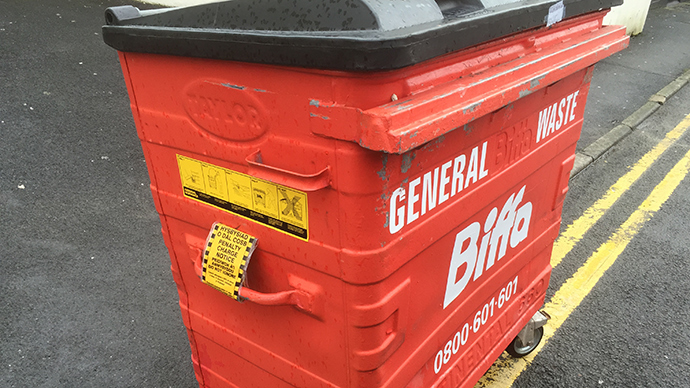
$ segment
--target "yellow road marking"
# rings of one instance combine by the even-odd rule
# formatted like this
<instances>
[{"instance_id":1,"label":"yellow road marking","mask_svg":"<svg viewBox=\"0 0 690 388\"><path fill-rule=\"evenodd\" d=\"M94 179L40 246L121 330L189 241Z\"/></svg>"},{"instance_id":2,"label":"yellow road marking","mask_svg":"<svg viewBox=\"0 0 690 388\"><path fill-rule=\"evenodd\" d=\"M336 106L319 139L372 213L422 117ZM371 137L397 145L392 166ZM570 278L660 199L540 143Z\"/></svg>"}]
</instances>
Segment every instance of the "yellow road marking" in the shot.
<instances>
[{"instance_id":1,"label":"yellow road marking","mask_svg":"<svg viewBox=\"0 0 690 388\"><path fill-rule=\"evenodd\" d=\"M665 138L639 160L631 169L614 183L602 197L583 213L584 214L567 227L565 231L561 234L554 244L551 260L552 267L556 267L563 259L583 237L584 235L605 213L638 179L670 146L674 144L677 139L681 137L690 126L690 115L688 115L672 130L665 137Z\"/></svg>"},{"instance_id":2,"label":"yellow road marking","mask_svg":"<svg viewBox=\"0 0 690 388\"><path fill-rule=\"evenodd\" d=\"M653 190L647 198L605 243L600 246L597 250L573 276L565 282L555 294L550 302L546 304L544 308L552 317L544 328L544 336L539 346L529 355L521 359L505 358L497 362L492 368L478 383L475 387L505 387L510 386L526 367L531 364L535 357L568 317L589 293L601 277L615 261L642 227L661 207L688 173L690 169L690 150L685 155Z\"/></svg>"}]
</instances>

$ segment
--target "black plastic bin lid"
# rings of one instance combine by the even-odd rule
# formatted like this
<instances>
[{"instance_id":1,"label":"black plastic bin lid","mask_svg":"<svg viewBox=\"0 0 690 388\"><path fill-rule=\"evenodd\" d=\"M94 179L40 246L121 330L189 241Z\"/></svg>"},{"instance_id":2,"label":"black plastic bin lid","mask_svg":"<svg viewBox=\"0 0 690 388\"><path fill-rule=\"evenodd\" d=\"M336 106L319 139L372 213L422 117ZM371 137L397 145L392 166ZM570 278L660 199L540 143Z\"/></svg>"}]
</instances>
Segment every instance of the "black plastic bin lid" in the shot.
<instances>
[{"instance_id":1,"label":"black plastic bin lid","mask_svg":"<svg viewBox=\"0 0 690 388\"><path fill-rule=\"evenodd\" d=\"M111 7L106 10L106 24L103 28L103 38L107 44L120 51L172 55L324 69L368 71L402 68L445 54L531 28L546 24L549 8L557 2L553 0L230 0L187 7L142 11L132 6ZM623 0L565 0L564 19L621 4Z\"/></svg>"}]
</instances>

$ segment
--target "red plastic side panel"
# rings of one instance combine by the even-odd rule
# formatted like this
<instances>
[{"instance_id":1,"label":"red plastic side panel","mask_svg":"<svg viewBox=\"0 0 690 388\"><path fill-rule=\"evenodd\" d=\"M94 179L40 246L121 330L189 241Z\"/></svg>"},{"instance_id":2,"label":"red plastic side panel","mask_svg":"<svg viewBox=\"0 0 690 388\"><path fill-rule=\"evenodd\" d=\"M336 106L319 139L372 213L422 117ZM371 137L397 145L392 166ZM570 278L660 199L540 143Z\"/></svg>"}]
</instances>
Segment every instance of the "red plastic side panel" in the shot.
<instances>
[{"instance_id":1,"label":"red plastic side panel","mask_svg":"<svg viewBox=\"0 0 690 388\"><path fill-rule=\"evenodd\" d=\"M560 224L561 208L580 132L592 67L573 58L566 73L548 85L538 82L507 105L496 106L458 127L444 120L430 142L401 154L371 151L350 140L371 123L361 118L391 101L392 94L415 99L416 106L429 106L418 97L456 79L519 64L521 56L536 52L528 32L399 71L372 74L331 72L130 53L120 54L137 126L151 176L153 194L161 219L199 382L203 387L467 387L475 382L542 304L550 274L549 255ZM185 196L177 155L305 193L309 237L299 238L257 221ZM207 233L214 222L220 222L259 238L247 272L247 287L265 294L304 289L315 302L309 311L290 306L265 306L246 301L240 304L200 282L197 268ZM537 33L541 43L578 45L578 34L598 33L602 14L584 17ZM395 113L395 122L425 125L426 115ZM500 96L501 85L487 83L487 92ZM610 44L622 45L618 36L612 36ZM448 102L460 96L436 96Z\"/></svg>"}]
</instances>

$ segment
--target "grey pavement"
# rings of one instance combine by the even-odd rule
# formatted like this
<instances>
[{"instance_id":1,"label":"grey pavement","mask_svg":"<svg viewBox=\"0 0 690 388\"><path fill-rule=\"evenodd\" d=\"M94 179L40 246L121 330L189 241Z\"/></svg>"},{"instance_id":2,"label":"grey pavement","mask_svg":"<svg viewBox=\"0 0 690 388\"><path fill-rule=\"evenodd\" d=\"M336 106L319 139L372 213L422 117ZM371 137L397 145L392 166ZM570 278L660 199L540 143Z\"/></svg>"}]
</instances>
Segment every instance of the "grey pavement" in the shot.
<instances>
[{"instance_id":1,"label":"grey pavement","mask_svg":"<svg viewBox=\"0 0 690 388\"><path fill-rule=\"evenodd\" d=\"M581 151L619 124L647 102L649 98L690 68L690 4L684 2L650 10L643 32L631 38L629 48L599 62L595 67L584 118L583 130L577 151Z\"/></svg>"},{"instance_id":2,"label":"grey pavement","mask_svg":"<svg viewBox=\"0 0 690 388\"><path fill-rule=\"evenodd\" d=\"M151 198L145 162L134 127L125 86L115 51L103 43L100 31L106 6L137 3L122 1L76 0L0 0L0 387L196 387L185 329L181 318L167 252L160 234L160 224ZM582 150L609 131L690 66L690 6L686 2L676 6L651 10L643 35L633 38L629 49L603 61L596 68L587 105L583 135L577 149Z\"/></svg>"}]
</instances>

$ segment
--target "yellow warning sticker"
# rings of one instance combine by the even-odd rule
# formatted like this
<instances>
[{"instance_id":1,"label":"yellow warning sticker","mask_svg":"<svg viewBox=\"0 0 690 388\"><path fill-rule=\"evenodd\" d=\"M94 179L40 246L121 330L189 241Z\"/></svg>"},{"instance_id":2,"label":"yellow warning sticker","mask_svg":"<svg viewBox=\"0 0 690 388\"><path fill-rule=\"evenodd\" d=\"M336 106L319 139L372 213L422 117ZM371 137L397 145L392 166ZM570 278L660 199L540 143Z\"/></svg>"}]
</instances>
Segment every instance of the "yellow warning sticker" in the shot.
<instances>
[{"instance_id":1,"label":"yellow warning sticker","mask_svg":"<svg viewBox=\"0 0 690 388\"><path fill-rule=\"evenodd\" d=\"M244 282L247 266L257 243L256 238L220 223L214 223L208 237L202 265L202 282L239 301L239 292Z\"/></svg>"},{"instance_id":2,"label":"yellow warning sticker","mask_svg":"<svg viewBox=\"0 0 690 388\"><path fill-rule=\"evenodd\" d=\"M244 174L177 154L177 159L184 196L262 224L279 231L304 240L308 241L308 215L307 193Z\"/></svg>"}]
</instances>

